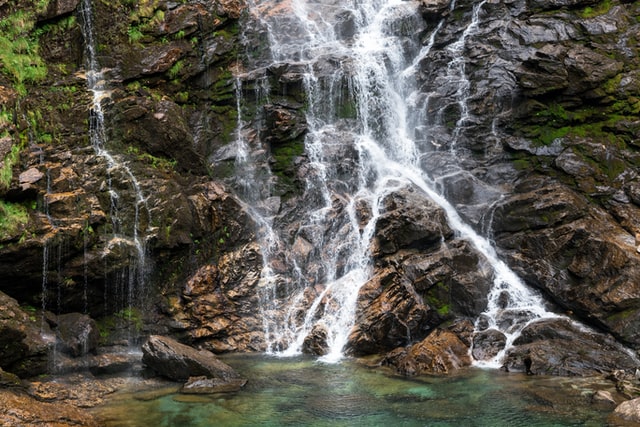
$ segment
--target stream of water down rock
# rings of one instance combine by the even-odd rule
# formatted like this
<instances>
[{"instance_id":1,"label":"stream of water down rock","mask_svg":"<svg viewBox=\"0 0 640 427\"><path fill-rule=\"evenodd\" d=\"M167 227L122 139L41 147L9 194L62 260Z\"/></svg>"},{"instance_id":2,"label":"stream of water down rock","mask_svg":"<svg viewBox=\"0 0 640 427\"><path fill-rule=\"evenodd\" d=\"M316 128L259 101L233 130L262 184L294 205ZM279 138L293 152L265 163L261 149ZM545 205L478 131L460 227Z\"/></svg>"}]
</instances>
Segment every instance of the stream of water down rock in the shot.
<instances>
[{"instance_id":1,"label":"stream of water down rock","mask_svg":"<svg viewBox=\"0 0 640 427\"><path fill-rule=\"evenodd\" d=\"M354 322L358 291L372 275L371 243L385 196L409 188L423 193L445 211L450 225L460 238L467 240L481 254L493 281L487 308L476 323L476 329L498 329L508 337L505 347L495 356L477 363L498 367L505 350L525 326L539 319L559 316L548 311L542 298L531 290L499 259L488 238L480 234L464 221L444 195L442 178L464 173L461 156L457 151L456 138L473 119L466 107L469 83L466 77L464 53L467 38L478 27L484 1L475 3L468 27L448 49L451 58L442 77L447 86L455 89L450 98L459 108L449 140L436 142L435 133L446 123L441 109L433 108L429 94L420 91L417 82L418 64L430 51L443 21L427 30L414 2L387 0L317 2L294 0L286 3L274 1L249 2L254 25L265 27L269 45L269 57L254 59L237 78L238 86L245 80L262 78L260 100L268 102L270 94L266 76L267 70L295 67L305 84L307 131L303 145L310 161L305 187L308 203L302 211L297 233L313 246L307 250L322 265L311 281L305 264L295 254L296 248L286 247L291 240L269 211L269 177L250 167L261 152L246 139L240 98L236 164L244 180L237 185L257 220L264 261L260 288L265 331L269 352L285 355L298 354L310 332L319 330L326 339L328 352L323 358L332 362L341 358ZM274 272L272 265L284 250L293 279L284 279ZM428 167L430 155L448 159L445 168ZM319 284L320 291L310 297L309 288ZM497 192L491 196L496 200L501 196Z\"/></svg>"}]
</instances>

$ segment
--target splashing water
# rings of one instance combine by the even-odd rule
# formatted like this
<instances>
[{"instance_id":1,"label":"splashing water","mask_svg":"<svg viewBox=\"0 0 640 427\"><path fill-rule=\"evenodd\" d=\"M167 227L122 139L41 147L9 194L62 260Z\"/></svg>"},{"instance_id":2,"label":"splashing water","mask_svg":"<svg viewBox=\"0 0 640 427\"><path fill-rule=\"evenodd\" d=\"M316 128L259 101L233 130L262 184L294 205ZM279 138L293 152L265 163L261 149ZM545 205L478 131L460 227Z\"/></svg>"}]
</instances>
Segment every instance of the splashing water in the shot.
<instances>
[{"instance_id":1,"label":"splashing water","mask_svg":"<svg viewBox=\"0 0 640 427\"><path fill-rule=\"evenodd\" d=\"M418 90L416 80L420 61L429 54L438 33L444 27L444 19L429 31L414 2L387 0L308 2L304 0L292 0L284 3L273 1L249 2L253 18L267 30L271 57L255 64L254 72L280 66L293 66L302 73L307 100L306 119L308 128L304 143L310 170L306 177L305 200L314 201L303 209L300 223L293 240L322 266L317 269L291 251L285 251L285 262L293 267L288 281L271 268L285 244L284 232L256 213L262 229L261 238L264 260L262 283L267 351L285 355L300 354L307 336L315 332L325 335L328 353L322 360L339 361L354 321L358 291L373 276L370 248L383 198L407 185L417 187L445 210L452 228L482 254L495 273L487 309L482 317L482 327L501 329L507 337L507 348L527 324L538 319L557 316L545 310L542 298L528 288L498 257L490 242L465 223L452 204L438 190L438 171L424 169L420 162L428 153L423 143L430 130L429 123L436 124L438 112L429 113L429 98ZM448 50L452 57L444 77L458 87L454 96L460 113L450 143L452 148L471 117L467 103L470 84L465 72L464 50L467 40L478 27L484 0L473 5L470 24ZM253 192L246 202L253 205L260 202L259 192ZM244 141L239 143L239 160L246 162ZM509 305L499 304L500 294L509 293ZM491 366L499 363L504 351L492 360L483 362ZM414 35L429 34L424 45ZM273 314L279 309L286 313L282 316ZM288 282L283 296L280 288ZM350 168L345 170L345 158Z\"/></svg>"}]
</instances>

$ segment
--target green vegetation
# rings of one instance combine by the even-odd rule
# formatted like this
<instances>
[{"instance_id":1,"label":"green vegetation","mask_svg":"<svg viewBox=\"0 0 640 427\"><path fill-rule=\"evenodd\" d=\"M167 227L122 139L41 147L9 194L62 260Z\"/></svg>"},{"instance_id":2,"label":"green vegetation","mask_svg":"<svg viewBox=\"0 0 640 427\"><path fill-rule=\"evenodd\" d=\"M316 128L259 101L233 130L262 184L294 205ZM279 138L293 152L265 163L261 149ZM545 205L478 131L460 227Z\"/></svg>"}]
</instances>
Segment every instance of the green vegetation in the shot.
<instances>
[{"instance_id":1,"label":"green vegetation","mask_svg":"<svg viewBox=\"0 0 640 427\"><path fill-rule=\"evenodd\" d=\"M588 6L583 9L579 15L583 18L591 18L605 14L610 10L613 5L611 0L605 0L593 6Z\"/></svg>"},{"instance_id":2,"label":"green vegetation","mask_svg":"<svg viewBox=\"0 0 640 427\"><path fill-rule=\"evenodd\" d=\"M0 190L6 190L9 188L12 178L14 165L19 161L19 156L21 149L19 145L13 145L10 152L6 155L2 164L2 168L0 168Z\"/></svg>"},{"instance_id":3,"label":"green vegetation","mask_svg":"<svg viewBox=\"0 0 640 427\"><path fill-rule=\"evenodd\" d=\"M178 77L184 66L184 61L182 60L178 60L177 62L173 64L171 68L168 70L168 74L171 79L174 79Z\"/></svg>"},{"instance_id":4,"label":"green vegetation","mask_svg":"<svg viewBox=\"0 0 640 427\"><path fill-rule=\"evenodd\" d=\"M238 121L238 113L236 108L228 105L217 106L212 104L211 109L216 115L220 117L220 124L221 128L220 135L221 139L225 144L230 142L233 140Z\"/></svg>"},{"instance_id":5,"label":"green vegetation","mask_svg":"<svg viewBox=\"0 0 640 427\"><path fill-rule=\"evenodd\" d=\"M152 168L160 170L165 172L169 172L174 170L177 163L176 159L167 159L151 155L151 154L140 151L137 147L129 146L127 149L127 154L134 155L138 161L146 164L151 165Z\"/></svg>"},{"instance_id":6,"label":"green vegetation","mask_svg":"<svg viewBox=\"0 0 640 427\"><path fill-rule=\"evenodd\" d=\"M436 310L439 315L443 317L447 317L451 314L450 295L450 286L441 281L440 281L430 288L425 296L425 300L429 306Z\"/></svg>"},{"instance_id":7,"label":"green vegetation","mask_svg":"<svg viewBox=\"0 0 640 427\"><path fill-rule=\"evenodd\" d=\"M15 238L20 234L21 230L27 223L29 218L26 207L20 204L11 203L0 200L0 240L7 240Z\"/></svg>"},{"instance_id":8,"label":"green vegetation","mask_svg":"<svg viewBox=\"0 0 640 427\"><path fill-rule=\"evenodd\" d=\"M16 90L22 97L26 95L25 82L41 82L47 76L47 69L45 64L38 52L39 48L37 34L33 31L35 19L32 13L20 10L6 17L0 21L0 62L2 63L1 72L13 79Z\"/></svg>"},{"instance_id":9,"label":"green vegetation","mask_svg":"<svg viewBox=\"0 0 640 427\"><path fill-rule=\"evenodd\" d=\"M116 313L115 312L115 317L116 317L125 321L137 332L142 329L143 323L141 312L136 308L132 307L128 307L123 309Z\"/></svg>"},{"instance_id":10,"label":"green vegetation","mask_svg":"<svg viewBox=\"0 0 640 427\"><path fill-rule=\"evenodd\" d=\"M640 98L630 97L625 100L617 101L607 108L600 108L584 107L573 110L567 110L562 105L552 104L545 106L541 104L539 111L535 113L533 122L538 124L527 125L521 128L523 135L542 145L550 145L555 139L572 136L597 138L609 144L621 147L626 145L626 137L613 131L617 123L627 118L633 122L640 112ZM606 86L611 90L616 86L615 82L609 81Z\"/></svg>"},{"instance_id":11,"label":"green vegetation","mask_svg":"<svg viewBox=\"0 0 640 427\"><path fill-rule=\"evenodd\" d=\"M295 193L298 185L295 176L294 159L304 153L304 142L301 140L293 140L277 145L270 150L274 161L272 165L272 171L278 178L278 184L280 191L283 195Z\"/></svg>"},{"instance_id":12,"label":"green vegetation","mask_svg":"<svg viewBox=\"0 0 640 427\"><path fill-rule=\"evenodd\" d=\"M141 30L136 26L130 26L128 30L128 38L130 43L133 44L139 42L143 37L144 36Z\"/></svg>"}]
</instances>

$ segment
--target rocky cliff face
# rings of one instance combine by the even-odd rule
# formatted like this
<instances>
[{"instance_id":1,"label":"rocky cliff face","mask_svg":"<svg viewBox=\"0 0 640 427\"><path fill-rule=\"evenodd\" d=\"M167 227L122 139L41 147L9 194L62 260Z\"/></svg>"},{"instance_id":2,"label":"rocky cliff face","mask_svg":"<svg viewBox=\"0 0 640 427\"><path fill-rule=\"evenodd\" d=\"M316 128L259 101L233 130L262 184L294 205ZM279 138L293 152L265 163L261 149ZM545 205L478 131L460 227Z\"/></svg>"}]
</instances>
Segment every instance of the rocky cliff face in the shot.
<instances>
[{"instance_id":1,"label":"rocky cliff face","mask_svg":"<svg viewBox=\"0 0 640 427\"><path fill-rule=\"evenodd\" d=\"M80 0L0 1L1 35L0 121L0 289L22 305L55 313L84 312L99 320L104 339L121 322L141 333L166 332L214 351L261 351L265 349L259 297L263 253L256 238L261 226L236 195L249 189L262 193L263 207L292 238L290 254L278 247L276 273L290 276L293 261L312 277L309 295L319 293L324 272L314 260L314 241L301 233L295 216L302 204L313 202L305 184L314 180L304 148L306 95L299 64L259 67L266 50L266 30L250 20L241 1L92 1L97 61L108 81L105 109L106 148L117 161L114 165L91 146L92 99L87 87L87 41ZM490 233L502 257L527 282L563 310L636 350L640 349L640 257L635 239L640 231L640 133L639 2L583 0L455 2L421 0L423 42L438 27L432 50L419 64L419 84L436 116L424 166L439 171L438 185L462 216L480 232ZM393 352L385 360L403 372L444 371L469 363L466 353L472 342L470 323L484 310L491 279L480 255L448 227L444 213L416 189L408 189L386 198L372 244L374 275L360 292L356 326L350 334L349 352L358 355ZM601 366L553 365L548 332L532 333L515 349L509 366L522 369L525 351L545 370L561 374L597 371ZM453 48L475 15L481 19L464 43L465 104L460 104L459 85L443 75L457 55ZM233 144L239 111L244 121L243 136L251 144L255 185L246 186ZM347 144L336 144L334 157L343 159L338 172L347 177L357 156ZM463 168L448 173L451 141L453 133ZM128 230L135 221L144 243L144 264ZM418 356L437 352L457 355L442 365ZM311 353L323 353L322 332L305 347ZM349 38L349 17L338 17L340 33ZM488 352L501 337L492 337L475 348ZM591 345L581 332L571 331L566 337ZM132 296L127 284L142 276ZM347 119L353 107L346 101L341 110ZM358 213L363 224L369 214L365 206ZM265 85L270 88L270 99L260 98ZM328 231L339 234L340 223ZM286 293L286 278L278 287Z\"/></svg>"}]
</instances>

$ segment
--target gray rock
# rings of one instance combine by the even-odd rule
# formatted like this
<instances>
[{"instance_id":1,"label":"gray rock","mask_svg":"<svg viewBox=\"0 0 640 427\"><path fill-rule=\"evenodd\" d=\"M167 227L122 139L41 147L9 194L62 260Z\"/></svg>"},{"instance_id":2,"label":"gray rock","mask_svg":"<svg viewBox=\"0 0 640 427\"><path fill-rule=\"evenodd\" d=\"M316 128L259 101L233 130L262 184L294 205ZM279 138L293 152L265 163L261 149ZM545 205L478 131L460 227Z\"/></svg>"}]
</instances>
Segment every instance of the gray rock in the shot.
<instances>
[{"instance_id":1,"label":"gray rock","mask_svg":"<svg viewBox=\"0 0 640 427\"><path fill-rule=\"evenodd\" d=\"M211 352L204 350L198 350L180 343L168 337L156 336L150 336L142 346L143 356L142 360L144 364L163 376L176 381L185 381L192 377L198 377L202 376L220 381L221 383L236 382L241 379L238 373L228 365L221 361Z\"/></svg>"},{"instance_id":2,"label":"gray rock","mask_svg":"<svg viewBox=\"0 0 640 427\"><path fill-rule=\"evenodd\" d=\"M57 335L61 345L61 351L65 352L74 357L85 355L90 352L95 351L100 339L100 335L98 327L95 321L85 314L77 313L69 313L57 316Z\"/></svg>"},{"instance_id":3,"label":"gray rock","mask_svg":"<svg viewBox=\"0 0 640 427\"><path fill-rule=\"evenodd\" d=\"M190 377L180 390L181 393L188 394L202 394L221 393L234 392L239 390L246 384L247 380L241 378L235 379L223 380L216 378L208 378L204 376L200 376L198 377Z\"/></svg>"}]
</instances>

